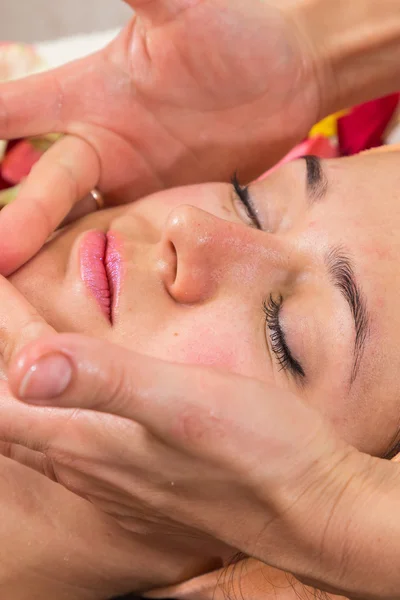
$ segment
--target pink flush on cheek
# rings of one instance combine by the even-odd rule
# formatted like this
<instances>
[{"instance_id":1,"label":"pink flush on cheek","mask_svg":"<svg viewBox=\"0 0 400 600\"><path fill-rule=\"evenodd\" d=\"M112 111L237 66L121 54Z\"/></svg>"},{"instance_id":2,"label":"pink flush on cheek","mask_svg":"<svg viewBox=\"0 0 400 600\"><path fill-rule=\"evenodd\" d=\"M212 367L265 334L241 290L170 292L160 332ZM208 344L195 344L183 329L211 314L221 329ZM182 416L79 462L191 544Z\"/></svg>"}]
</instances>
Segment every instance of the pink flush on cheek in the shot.
<instances>
[{"instance_id":1,"label":"pink flush on cheek","mask_svg":"<svg viewBox=\"0 0 400 600\"><path fill-rule=\"evenodd\" d=\"M196 326L193 331L189 333L189 337L190 341L185 343L181 351L184 363L218 367L234 372L240 372L240 357L244 349L242 344L238 342L238 338L230 332L212 330L208 327Z\"/></svg>"}]
</instances>

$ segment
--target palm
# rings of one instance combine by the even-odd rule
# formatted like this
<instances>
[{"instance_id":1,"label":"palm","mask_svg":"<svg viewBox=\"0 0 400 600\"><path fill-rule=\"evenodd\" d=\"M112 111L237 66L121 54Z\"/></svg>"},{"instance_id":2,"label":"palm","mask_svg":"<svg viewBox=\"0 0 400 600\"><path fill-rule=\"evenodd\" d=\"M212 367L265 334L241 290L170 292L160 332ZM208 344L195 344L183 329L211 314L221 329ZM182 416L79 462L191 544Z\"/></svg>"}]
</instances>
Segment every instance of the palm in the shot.
<instances>
[{"instance_id":1,"label":"palm","mask_svg":"<svg viewBox=\"0 0 400 600\"><path fill-rule=\"evenodd\" d=\"M0 258L0 273L8 275L32 257L80 199L97 185L111 203L128 202L162 188L204 181L227 180L237 170L242 181L250 180L271 165L304 136L319 115L319 91L312 58L294 24L285 15L285 8L291 0L128 0L137 13L121 33L108 47L94 55L51 72L25 80L6 84L0 88L0 138L16 138L54 132L67 134L42 157L25 181L16 201L3 210L0 217L0 238L3 242Z\"/></svg>"},{"instance_id":2,"label":"palm","mask_svg":"<svg viewBox=\"0 0 400 600\"><path fill-rule=\"evenodd\" d=\"M300 54L293 42L293 33L279 11L272 7L267 11L264 3L255 2L250 11L247 0L221 1L187 2L188 8L180 11L172 18L160 23L156 19L159 9L155 7L153 20L135 16L114 42L97 56L96 68L88 61L83 62L79 81L73 80L74 91L67 91L64 110L69 114L67 131L86 137L94 145L103 166L100 188L129 200L163 187L211 179L228 179L237 168L246 180L259 173L306 133L316 114L316 93L312 90L293 93L295 80L306 76ZM88 104L77 103L77 93L82 98L82 86L88 99Z\"/></svg>"}]
</instances>

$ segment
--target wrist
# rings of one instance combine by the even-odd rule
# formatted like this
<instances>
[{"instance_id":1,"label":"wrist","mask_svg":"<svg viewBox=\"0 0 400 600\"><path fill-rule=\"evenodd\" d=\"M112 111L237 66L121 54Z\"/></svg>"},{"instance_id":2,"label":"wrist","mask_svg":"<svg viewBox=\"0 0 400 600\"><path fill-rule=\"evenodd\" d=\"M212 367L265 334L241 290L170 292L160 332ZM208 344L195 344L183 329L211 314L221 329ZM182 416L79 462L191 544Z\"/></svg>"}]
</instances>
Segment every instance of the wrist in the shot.
<instances>
[{"instance_id":1,"label":"wrist","mask_svg":"<svg viewBox=\"0 0 400 600\"><path fill-rule=\"evenodd\" d=\"M320 94L321 117L345 108L398 91L400 85L400 0L351 0L295 0L289 3L289 13L310 54L315 66L315 72L319 82Z\"/></svg>"},{"instance_id":2,"label":"wrist","mask_svg":"<svg viewBox=\"0 0 400 600\"><path fill-rule=\"evenodd\" d=\"M305 584L352 599L373 600L390 600L398 596L400 585L399 561L397 548L400 535L400 520L396 518L400 499L398 468L395 464L363 454L350 447L342 446L339 442L338 450L318 461L316 468L310 467L310 475L303 480L303 491L299 491L299 499L288 522L299 547L298 565L291 570Z\"/></svg>"},{"instance_id":3,"label":"wrist","mask_svg":"<svg viewBox=\"0 0 400 600\"><path fill-rule=\"evenodd\" d=\"M400 498L400 488L398 474L398 468L394 463L362 454L354 451L349 456L345 477L333 475L337 482L335 498L324 535L323 546L327 564L331 567L333 589L350 598L368 600L387 600L397 597L400 584L400 577L398 553L398 540L400 536L400 521L398 517L398 509Z\"/></svg>"},{"instance_id":4,"label":"wrist","mask_svg":"<svg viewBox=\"0 0 400 600\"><path fill-rule=\"evenodd\" d=\"M236 545L239 549L269 565L291 573L307 585L350 598L361 598L365 600L392 598L394 591L400 587L400 570L393 565L398 563L396 546L400 537L400 521L393 523L400 498L400 484L396 487L396 465L362 454L339 438L331 427L312 411L297 412L296 425L291 432L286 444L281 442L279 446L284 452L277 462L280 466L272 469L273 463L269 461L265 477L259 478L259 472L252 483L264 508L262 534L258 523L258 536L250 535L251 546L246 547L239 539ZM269 512L276 516L265 526L265 516ZM248 523L247 534L252 529Z\"/></svg>"}]
</instances>

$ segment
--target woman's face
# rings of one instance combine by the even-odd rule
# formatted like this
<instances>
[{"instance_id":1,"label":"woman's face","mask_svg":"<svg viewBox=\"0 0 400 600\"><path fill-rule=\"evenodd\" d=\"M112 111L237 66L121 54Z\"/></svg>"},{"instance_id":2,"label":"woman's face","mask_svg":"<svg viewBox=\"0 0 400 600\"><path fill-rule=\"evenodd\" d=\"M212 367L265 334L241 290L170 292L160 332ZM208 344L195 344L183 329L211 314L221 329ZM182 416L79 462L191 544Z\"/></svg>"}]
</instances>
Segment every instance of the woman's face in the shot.
<instances>
[{"instance_id":1,"label":"woman's face","mask_svg":"<svg viewBox=\"0 0 400 600\"><path fill-rule=\"evenodd\" d=\"M231 185L211 184L176 189L156 194L128 206L92 214L61 232L32 260L10 278L12 282L58 331L91 334L148 355L176 362L215 366L291 389L326 414L346 440L361 449L381 455L389 452L399 435L400 382L396 379L400 368L400 154L387 155L367 155L321 163L312 158L292 162L241 193L251 206L247 211ZM107 233L107 276L104 270L104 237ZM113 289L109 303L109 281Z\"/></svg>"}]
</instances>

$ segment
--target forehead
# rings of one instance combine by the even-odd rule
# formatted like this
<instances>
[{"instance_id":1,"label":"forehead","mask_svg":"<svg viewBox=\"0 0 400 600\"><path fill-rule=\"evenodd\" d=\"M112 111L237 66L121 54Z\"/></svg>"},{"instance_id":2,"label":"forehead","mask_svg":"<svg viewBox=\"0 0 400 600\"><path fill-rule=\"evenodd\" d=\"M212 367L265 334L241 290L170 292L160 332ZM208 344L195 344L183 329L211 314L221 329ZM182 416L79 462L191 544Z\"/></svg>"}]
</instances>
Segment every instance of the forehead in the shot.
<instances>
[{"instance_id":1,"label":"forehead","mask_svg":"<svg viewBox=\"0 0 400 600\"><path fill-rule=\"evenodd\" d=\"M371 152L349 158L326 161L325 166L330 184L331 193L340 201L339 195L343 194L342 200L350 202L349 208L353 208L355 212L375 215L379 222L385 224L388 219L400 218L400 152L386 153L379 153Z\"/></svg>"},{"instance_id":2,"label":"forehead","mask_svg":"<svg viewBox=\"0 0 400 600\"><path fill-rule=\"evenodd\" d=\"M334 239L334 243L346 245L354 256L359 270L363 271L366 279L373 276L374 284L387 282L388 277L393 281L398 279L397 273L400 262L400 152L388 154L369 153L352 158L325 162L325 169L328 180L327 199L314 207L313 214L322 228Z\"/></svg>"},{"instance_id":3,"label":"forehead","mask_svg":"<svg viewBox=\"0 0 400 600\"><path fill-rule=\"evenodd\" d=\"M283 207L284 227L276 232L295 239L317 265L321 265L327 249L340 246L351 257L358 282L368 305L370 331L358 378L341 405L343 415L334 408L336 414L343 417L346 431L351 427L353 431L350 441L370 452L372 439L383 445L373 449L385 453L394 435L394 416L398 414L400 403L400 383L396 375L400 368L400 234L400 152L387 154L366 154L350 158L323 161L323 169L328 183L325 198L313 201L307 197L305 161L297 161L284 167L265 180L265 200ZM317 403L338 405L337 398L329 397L329 385L323 401L319 389ZM324 275L321 279L322 287L327 280Z\"/></svg>"},{"instance_id":4,"label":"forehead","mask_svg":"<svg viewBox=\"0 0 400 600\"><path fill-rule=\"evenodd\" d=\"M322 230L326 231L331 241L347 247L354 260L357 277L367 300L370 317L369 340L360 377L352 392L353 396L363 397L365 402L371 408L365 413L375 417L369 422L378 423L381 415L383 428L386 419L398 414L400 383L396 375L400 367L400 238L400 152L387 154L364 154L353 158L327 162L325 166L329 184L326 202L316 207L314 213ZM387 425L388 435L393 435L393 430Z\"/></svg>"}]
</instances>

